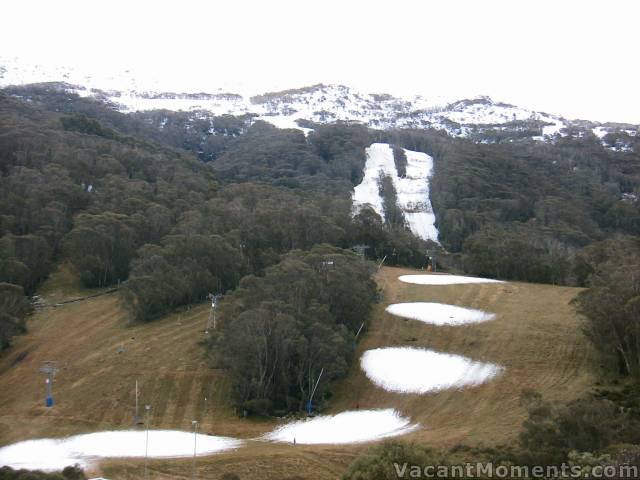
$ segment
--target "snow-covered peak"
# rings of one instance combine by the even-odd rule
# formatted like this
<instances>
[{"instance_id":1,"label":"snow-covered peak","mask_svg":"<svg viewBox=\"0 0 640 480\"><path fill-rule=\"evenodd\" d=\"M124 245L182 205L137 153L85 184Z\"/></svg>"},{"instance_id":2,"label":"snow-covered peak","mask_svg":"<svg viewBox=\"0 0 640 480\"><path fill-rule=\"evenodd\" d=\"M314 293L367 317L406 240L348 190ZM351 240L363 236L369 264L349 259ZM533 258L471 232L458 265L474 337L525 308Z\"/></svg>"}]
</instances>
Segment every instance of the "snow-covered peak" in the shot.
<instances>
[{"instance_id":1,"label":"snow-covered peak","mask_svg":"<svg viewBox=\"0 0 640 480\"><path fill-rule=\"evenodd\" d=\"M446 106L441 113L445 117L452 121L462 124L501 124L516 121L522 121L532 119L536 119L540 114L530 110L524 109L511 105L493 101L490 97L482 96L474 99L469 99L461 100Z\"/></svg>"},{"instance_id":2,"label":"snow-covered peak","mask_svg":"<svg viewBox=\"0 0 640 480\"><path fill-rule=\"evenodd\" d=\"M363 93L347 86L319 84L302 88L264 93L252 91L242 85L211 85L203 79L186 78L179 81L160 77L143 78L131 71L83 73L79 70L54 66L22 64L17 58L8 59L0 56L0 87L56 81L55 86L85 97L92 97L107 102L122 112L144 111L163 109L175 111L197 111L199 115L251 115L281 128L301 128L300 119L310 123L357 122L374 129L405 128L438 129L457 137L465 137L477 142L511 141L523 138L550 141L559 136L567 136L567 127L579 127L582 134L604 136L604 132L612 132L612 127L603 127L599 123L567 120L561 117L496 101L485 96L454 101L435 96L403 98L383 93ZM623 138L612 147L620 151L628 151L629 143ZM638 127L629 125L614 128L636 132Z\"/></svg>"},{"instance_id":3,"label":"snow-covered peak","mask_svg":"<svg viewBox=\"0 0 640 480\"><path fill-rule=\"evenodd\" d=\"M188 78L181 84L168 83L161 78L138 78L132 71L85 73L77 69L57 66L23 64L16 58L0 58L0 86L53 82L66 83L68 89L82 96L93 96L115 103L123 111L162 109L190 111L195 110L207 110L216 115L253 113L279 126L296 126L297 118L315 122L352 121L363 123L373 128L441 126L445 123L469 124L496 124L530 117L532 112L492 101L487 96L448 104L438 97L428 98L421 96L402 98L383 93L362 93L347 86L319 84L303 88L257 94L237 85L203 85Z\"/></svg>"}]
</instances>

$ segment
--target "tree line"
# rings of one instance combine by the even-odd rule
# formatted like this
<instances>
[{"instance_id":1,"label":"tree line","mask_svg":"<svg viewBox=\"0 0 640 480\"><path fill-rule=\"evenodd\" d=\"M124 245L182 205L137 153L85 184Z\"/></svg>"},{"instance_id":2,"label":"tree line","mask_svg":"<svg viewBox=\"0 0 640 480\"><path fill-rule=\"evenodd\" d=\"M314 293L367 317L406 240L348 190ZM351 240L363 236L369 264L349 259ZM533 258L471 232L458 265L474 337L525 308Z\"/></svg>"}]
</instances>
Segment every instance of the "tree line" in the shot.
<instances>
[{"instance_id":1,"label":"tree line","mask_svg":"<svg viewBox=\"0 0 640 480\"><path fill-rule=\"evenodd\" d=\"M440 256L449 266L472 274L516 280L585 286L581 272L581 252L587 247L617 235L640 236L640 157L637 152L615 152L602 146L595 136L556 138L552 144L529 139L493 144L478 143L463 139L454 139L441 132L418 130L399 130L382 133L379 139L408 149L426 152L434 158L434 172L431 182L431 198L442 243L449 254Z\"/></svg>"},{"instance_id":2,"label":"tree line","mask_svg":"<svg viewBox=\"0 0 640 480\"><path fill-rule=\"evenodd\" d=\"M232 290L244 275L261 274L290 251L324 243L343 248L374 239L372 255L397 249L396 262L413 261L424 251L420 242L407 233L397 238L385 231L382 219L351 215L350 190L361 179L364 162L364 148L372 138L365 127L340 124L318 129L307 138L296 130L279 130L261 122L237 129L228 117L208 135L224 138L217 160L204 162L184 146L191 145L175 138L160 142L161 134L146 134L161 126L146 122L149 116L129 116L114 111L105 105L47 86L22 92L31 102L0 92L0 265L0 281L14 287L3 289L2 345L23 329L27 308L15 301L16 285L29 297L60 261L71 262L85 287L103 287L122 283L124 297L136 320L152 320L180 305L201 301L208 293ZM175 122L186 132L192 132L191 124Z\"/></svg>"},{"instance_id":3,"label":"tree line","mask_svg":"<svg viewBox=\"0 0 640 480\"><path fill-rule=\"evenodd\" d=\"M0 467L0 480L86 480L86 476L82 469L76 466L69 466L58 472L46 472L22 469L16 470L8 466Z\"/></svg>"}]
</instances>

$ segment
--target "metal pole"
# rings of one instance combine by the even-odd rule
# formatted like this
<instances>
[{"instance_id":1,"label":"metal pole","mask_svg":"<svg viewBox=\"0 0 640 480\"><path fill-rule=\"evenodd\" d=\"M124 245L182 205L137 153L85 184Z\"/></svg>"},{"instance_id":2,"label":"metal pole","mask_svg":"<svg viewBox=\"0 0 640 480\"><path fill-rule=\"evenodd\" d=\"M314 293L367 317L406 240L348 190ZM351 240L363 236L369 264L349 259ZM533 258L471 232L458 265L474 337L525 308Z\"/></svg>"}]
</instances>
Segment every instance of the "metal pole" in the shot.
<instances>
[{"instance_id":1,"label":"metal pole","mask_svg":"<svg viewBox=\"0 0 640 480\"><path fill-rule=\"evenodd\" d=\"M386 255L385 255L382 260L378 266L378 271L380 270L384 263L387 257Z\"/></svg>"},{"instance_id":2,"label":"metal pole","mask_svg":"<svg viewBox=\"0 0 640 480\"><path fill-rule=\"evenodd\" d=\"M46 374L47 378L45 379L46 387L46 398L45 405L52 408L53 404L52 387L55 375L58 370L53 361L45 361L43 366L40 368L40 372Z\"/></svg>"},{"instance_id":3,"label":"metal pole","mask_svg":"<svg viewBox=\"0 0 640 480\"><path fill-rule=\"evenodd\" d=\"M144 475L145 480L149 479L148 478L148 445L149 423L149 415L150 405L145 405L146 415L146 429L145 452Z\"/></svg>"},{"instance_id":4,"label":"metal pole","mask_svg":"<svg viewBox=\"0 0 640 480\"><path fill-rule=\"evenodd\" d=\"M362 322L362 323L357 332L355 336L356 341L358 337L362 330L364 326L365 322Z\"/></svg>"},{"instance_id":5,"label":"metal pole","mask_svg":"<svg viewBox=\"0 0 640 480\"><path fill-rule=\"evenodd\" d=\"M136 425L139 421L139 403L138 384L138 380L136 380L135 385L135 417L134 422Z\"/></svg>"},{"instance_id":6,"label":"metal pole","mask_svg":"<svg viewBox=\"0 0 640 480\"><path fill-rule=\"evenodd\" d=\"M52 374L53 373L49 372L46 380L47 390L47 399L51 399L52 397L52 385L53 381Z\"/></svg>"},{"instance_id":7,"label":"metal pole","mask_svg":"<svg viewBox=\"0 0 640 480\"><path fill-rule=\"evenodd\" d=\"M205 332L208 335L211 329L216 330L217 324L216 312L218 301L222 296L221 294L209 294L208 298L212 299L211 300L211 306Z\"/></svg>"},{"instance_id":8,"label":"metal pole","mask_svg":"<svg viewBox=\"0 0 640 480\"><path fill-rule=\"evenodd\" d=\"M197 435L198 423L195 419L194 421L193 419L192 424L194 428L194 446L193 465L192 478L195 480L196 478L196 466L197 444Z\"/></svg>"},{"instance_id":9,"label":"metal pole","mask_svg":"<svg viewBox=\"0 0 640 480\"><path fill-rule=\"evenodd\" d=\"M310 416L312 412L312 403L313 397L319 384L324 369L322 368L314 387L312 391L307 405L308 413Z\"/></svg>"}]
</instances>

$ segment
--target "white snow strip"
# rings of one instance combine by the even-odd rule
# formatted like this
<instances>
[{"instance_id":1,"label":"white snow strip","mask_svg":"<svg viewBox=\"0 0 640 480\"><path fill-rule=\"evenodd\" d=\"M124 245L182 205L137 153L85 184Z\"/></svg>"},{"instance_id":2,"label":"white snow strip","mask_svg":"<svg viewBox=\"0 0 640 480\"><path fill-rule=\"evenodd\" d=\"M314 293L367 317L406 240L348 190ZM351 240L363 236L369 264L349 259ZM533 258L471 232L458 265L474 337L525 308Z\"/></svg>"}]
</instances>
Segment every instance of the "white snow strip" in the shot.
<instances>
[{"instance_id":1,"label":"white snow strip","mask_svg":"<svg viewBox=\"0 0 640 480\"><path fill-rule=\"evenodd\" d=\"M293 129L302 130L306 137L313 129L301 127L297 124L296 120L301 117L294 115L292 116L264 116L258 117L255 119L267 122L280 129Z\"/></svg>"},{"instance_id":2,"label":"white snow strip","mask_svg":"<svg viewBox=\"0 0 640 480\"><path fill-rule=\"evenodd\" d=\"M477 362L462 356L442 353L420 348L398 347L391 347L365 351L361 359L361 367L369 379L378 386L388 391L409 394L421 394L454 388L458 389L478 385L487 381L499 374L504 369L496 364Z\"/></svg>"},{"instance_id":3,"label":"white snow strip","mask_svg":"<svg viewBox=\"0 0 640 480\"><path fill-rule=\"evenodd\" d=\"M602 140L607 133L609 133L607 129L604 127L600 126L592 129L593 134Z\"/></svg>"},{"instance_id":4,"label":"white snow strip","mask_svg":"<svg viewBox=\"0 0 640 480\"><path fill-rule=\"evenodd\" d=\"M364 410L348 411L333 415L325 415L305 420L296 421L286 424L267 434L263 438L271 441L296 443L303 444L342 444L366 442L408 433L417 428L419 424L412 424L408 418L401 416L395 409L381 409L377 410Z\"/></svg>"},{"instance_id":5,"label":"white snow strip","mask_svg":"<svg viewBox=\"0 0 640 480\"><path fill-rule=\"evenodd\" d=\"M379 192L378 182L381 170L386 175L397 178L397 173L394 161L393 152L388 144L375 143L366 149L366 161L364 169L364 174L362 182L354 188L353 199L354 206L358 209L366 205L371 206L380 216L384 218L383 204Z\"/></svg>"},{"instance_id":6,"label":"white snow strip","mask_svg":"<svg viewBox=\"0 0 640 480\"><path fill-rule=\"evenodd\" d=\"M415 235L425 240L431 240L438 242L439 233L435 225L435 216L430 199L430 186L429 182L433 169L433 159L425 153L404 149L407 159L406 178L398 178L397 171L394 180L397 195L398 203L411 230Z\"/></svg>"},{"instance_id":7,"label":"white snow strip","mask_svg":"<svg viewBox=\"0 0 640 480\"><path fill-rule=\"evenodd\" d=\"M553 120L555 123L551 125L547 125L542 128L542 137L548 136L552 137L557 134L559 134L564 137L567 134L561 134L561 130L565 128L565 126L563 122L559 120Z\"/></svg>"},{"instance_id":8,"label":"white snow strip","mask_svg":"<svg viewBox=\"0 0 640 480\"><path fill-rule=\"evenodd\" d=\"M425 240L430 239L438 243L438 231L435 226L435 218L429 196L429 178L432 174L433 164L433 159L427 154L404 149L407 159L406 178L399 178L394 159L393 150L389 144L373 143L366 151L366 160L363 179L359 185L355 187L353 195L353 203L356 211L366 205L370 206L384 219L384 211L382 199L379 193L378 181L381 172L390 177L396 190L398 205L402 211L412 232L417 236Z\"/></svg>"},{"instance_id":9,"label":"white snow strip","mask_svg":"<svg viewBox=\"0 0 640 480\"><path fill-rule=\"evenodd\" d=\"M0 448L0 466L8 466L15 468L50 470L60 470L67 466L77 464L85 468L101 458L134 457L145 457L146 434L145 430L125 430L123 431L108 431L79 435L61 439L40 439L24 441ZM194 433L168 430L148 430L148 458L165 458L191 456L194 452L194 439L198 457L241 447L243 441L232 438L199 434L194 438Z\"/></svg>"},{"instance_id":10,"label":"white snow strip","mask_svg":"<svg viewBox=\"0 0 640 480\"><path fill-rule=\"evenodd\" d=\"M387 312L393 315L416 320L426 323L439 326L448 325L461 325L485 322L495 318L495 314L490 313L480 310L472 309L451 305L438 303L418 302L411 303L390 304L386 309Z\"/></svg>"},{"instance_id":11,"label":"white snow strip","mask_svg":"<svg viewBox=\"0 0 640 480\"><path fill-rule=\"evenodd\" d=\"M459 284L482 283L504 283L503 281L492 279L476 277L442 274L427 274L423 275L403 275L399 277L400 281L407 283L425 285L448 285Z\"/></svg>"}]
</instances>

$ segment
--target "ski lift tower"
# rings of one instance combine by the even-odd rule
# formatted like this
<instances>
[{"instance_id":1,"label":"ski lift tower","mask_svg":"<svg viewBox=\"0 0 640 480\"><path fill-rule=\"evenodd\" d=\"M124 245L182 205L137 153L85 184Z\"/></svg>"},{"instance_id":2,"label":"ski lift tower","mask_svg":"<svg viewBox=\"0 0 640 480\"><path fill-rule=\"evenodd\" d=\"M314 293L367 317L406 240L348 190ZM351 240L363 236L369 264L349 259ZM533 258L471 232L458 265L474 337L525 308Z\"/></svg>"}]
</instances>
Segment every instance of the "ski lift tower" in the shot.
<instances>
[{"instance_id":1,"label":"ski lift tower","mask_svg":"<svg viewBox=\"0 0 640 480\"><path fill-rule=\"evenodd\" d=\"M307 411L309 416L313 415L312 414L313 408L313 398L320 382L324 369L325 368L322 368L313 388L311 392L310 393L309 399L307 403Z\"/></svg>"},{"instance_id":2,"label":"ski lift tower","mask_svg":"<svg viewBox=\"0 0 640 480\"><path fill-rule=\"evenodd\" d=\"M363 262L365 259L365 252L369 247L368 245L360 244L353 246L352 248L361 258Z\"/></svg>"},{"instance_id":3,"label":"ski lift tower","mask_svg":"<svg viewBox=\"0 0 640 480\"><path fill-rule=\"evenodd\" d=\"M52 392L52 388L54 377L58 370L59 370L56 366L54 361L45 361L40 369L40 372L46 375L46 398L45 403L46 407L52 407L54 403Z\"/></svg>"},{"instance_id":4,"label":"ski lift tower","mask_svg":"<svg viewBox=\"0 0 640 480\"><path fill-rule=\"evenodd\" d=\"M216 319L216 310L218 301L223 295L217 294L209 294L208 298L211 300L211 307L206 327L205 332L208 335L211 329L215 330L217 326Z\"/></svg>"},{"instance_id":5,"label":"ski lift tower","mask_svg":"<svg viewBox=\"0 0 640 480\"><path fill-rule=\"evenodd\" d=\"M426 254L430 267L431 265L432 272L437 272L437 254L436 250L427 250Z\"/></svg>"}]
</instances>

